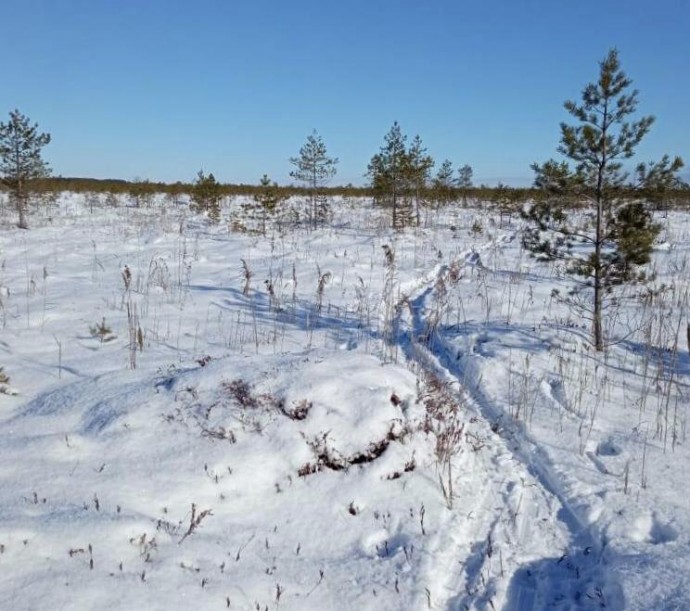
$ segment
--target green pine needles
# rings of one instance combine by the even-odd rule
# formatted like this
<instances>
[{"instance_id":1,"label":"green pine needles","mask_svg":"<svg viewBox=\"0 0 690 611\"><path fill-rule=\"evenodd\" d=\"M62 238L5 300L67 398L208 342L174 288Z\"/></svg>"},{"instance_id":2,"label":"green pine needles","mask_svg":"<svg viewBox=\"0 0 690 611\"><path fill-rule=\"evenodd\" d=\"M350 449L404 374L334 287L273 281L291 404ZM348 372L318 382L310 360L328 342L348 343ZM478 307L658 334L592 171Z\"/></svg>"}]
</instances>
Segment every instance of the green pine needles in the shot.
<instances>
[{"instance_id":1,"label":"green pine needles","mask_svg":"<svg viewBox=\"0 0 690 611\"><path fill-rule=\"evenodd\" d=\"M0 182L9 189L11 199L16 207L19 217L18 226L23 229L27 229L28 225L26 216L31 192L32 181L49 175L50 171L48 166L41 157L41 152L44 146L50 143L52 137L47 133L39 133L37 124L31 125L30 120L18 110L10 111L10 120L6 123L0 123Z\"/></svg>"},{"instance_id":2,"label":"green pine needles","mask_svg":"<svg viewBox=\"0 0 690 611\"><path fill-rule=\"evenodd\" d=\"M581 313L592 322L593 346L600 352L605 346L602 319L606 301L616 285L644 280L645 274L641 267L649 263L654 241L660 229L647 206L653 194L659 196L677 181L676 174L683 165L682 159L665 156L658 163L640 164L633 178L624 169L624 162L634 156L636 148L649 131L654 121L652 116L630 119L636 112L638 91L630 89L632 82L621 69L617 51L613 49L601 62L598 80L585 86L581 102L566 101L564 107L577 122L573 125L561 123L561 141L558 152L572 162L551 160L531 166L535 173L534 185L541 193L524 215L532 224L523 237L524 245L541 258L567 260L569 272L583 279L582 286L593 289L593 301Z\"/></svg>"},{"instance_id":3,"label":"green pine needles","mask_svg":"<svg viewBox=\"0 0 690 611\"><path fill-rule=\"evenodd\" d=\"M329 156L326 145L321 137L315 129L300 149L299 156L290 158L290 163L296 168L290 172L290 176L300 182L307 188L309 195L309 226L314 227L326 220L329 215L328 201L324 194L323 189L336 174L339 159Z\"/></svg>"},{"instance_id":4,"label":"green pine needles","mask_svg":"<svg viewBox=\"0 0 690 611\"><path fill-rule=\"evenodd\" d=\"M191 192L191 209L196 213L203 213L207 214L210 220L216 223L220 221L221 213L221 204L223 197L223 189L221 184L217 182L212 172L206 176L202 170L200 170Z\"/></svg>"}]
</instances>

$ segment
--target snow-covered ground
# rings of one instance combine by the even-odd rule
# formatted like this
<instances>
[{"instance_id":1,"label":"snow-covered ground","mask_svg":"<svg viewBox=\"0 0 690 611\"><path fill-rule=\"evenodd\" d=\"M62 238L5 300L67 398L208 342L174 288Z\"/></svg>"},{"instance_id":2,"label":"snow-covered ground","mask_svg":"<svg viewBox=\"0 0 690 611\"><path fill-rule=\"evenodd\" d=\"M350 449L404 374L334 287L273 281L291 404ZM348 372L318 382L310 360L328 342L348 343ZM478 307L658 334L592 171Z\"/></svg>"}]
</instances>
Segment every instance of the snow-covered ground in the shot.
<instances>
[{"instance_id":1,"label":"snow-covered ground","mask_svg":"<svg viewBox=\"0 0 690 611\"><path fill-rule=\"evenodd\" d=\"M320 229L270 227L267 237L231 231L228 221L214 226L161 198L153 209L97 207L92 213L84 197L66 194L51 211L34 216L31 231L15 230L6 211L0 233L0 366L7 377L0 388L0 609L343 609L690 609L690 497L687 492L690 363L686 335L690 280L690 216L678 213L667 219L653 262L656 278L649 287L625 288L609 311L610 331L620 340L601 355L588 348L589 325L578 309L563 303L573 284L558 264L537 263L521 248L519 220L503 224L482 208L428 214L423 227L392 234L386 214L358 200L337 200L333 222Z\"/></svg>"}]
</instances>

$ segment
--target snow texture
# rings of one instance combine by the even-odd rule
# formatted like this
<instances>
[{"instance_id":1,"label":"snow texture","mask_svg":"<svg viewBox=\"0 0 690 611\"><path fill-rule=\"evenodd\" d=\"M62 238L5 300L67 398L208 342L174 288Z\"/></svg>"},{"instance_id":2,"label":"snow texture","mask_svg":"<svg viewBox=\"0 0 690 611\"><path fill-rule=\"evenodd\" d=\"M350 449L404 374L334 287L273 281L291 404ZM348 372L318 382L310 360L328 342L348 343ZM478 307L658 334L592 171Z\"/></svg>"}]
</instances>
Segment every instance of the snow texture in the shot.
<instances>
[{"instance_id":1,"label":"snow texture","mask_svg":"<svg viewBox=\"0 0 690 611\"><path fill-rule=\"evenodd\" d=\"M690 609L690 502L687 490L690 361L685 338L689 288L690 216L679 213L669 216L652 264L657 277L649 287L623 287L607 321L609 336L619 339L602 355L590 349L587 316L566 298L575 285L560 265L536 262L521 248L520 223L471 208L426 213L422 227L391 233L386 214L359 200L335 200L335 219L325 227L272 226L267 236L231 231L229 218L214 226L161 196L152 208L97 206L92 213L81 195L64 194L51 209L35 214L31 231L17 231L5 209L0 244L0 379L0 609L276 609L291 610L504 609ZM442 442L454 434L447 461ZM246 291L242 260L252 274ZM225 213L234 214L242 202L233 200ZM384 245L395 254L387 263Z\"/></svg>"}]
</instances>

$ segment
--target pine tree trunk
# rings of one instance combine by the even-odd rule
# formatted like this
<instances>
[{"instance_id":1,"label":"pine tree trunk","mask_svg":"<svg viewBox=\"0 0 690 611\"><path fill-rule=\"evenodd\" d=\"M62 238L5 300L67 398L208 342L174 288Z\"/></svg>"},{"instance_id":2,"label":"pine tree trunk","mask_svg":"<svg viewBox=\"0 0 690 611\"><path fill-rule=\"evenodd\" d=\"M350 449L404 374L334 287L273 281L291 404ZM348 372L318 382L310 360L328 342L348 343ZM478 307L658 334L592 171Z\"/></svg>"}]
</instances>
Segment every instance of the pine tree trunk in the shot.
<instances>
[{"instance_id":1,"label":"pine tree trunk","mask_svg":"<svg viewBox=\"0 0 690 611\"><path fill-rule=\"evenodd\" d=\"M17 183L15 196L16 200L16 205L19 217L18 227L21 229L28 229L28 225L26 217L26 210L28 198L24 191L24 186L21 178Z\"/></svg>"},{"instance_id":2,"label":"pine tree trunk","mask_svg":"<svg viewBox=\"0 0 690 611\"><path fill-rule=\"evenodd\" d=\"M594 289L594 300L593 323L594 342L596 351L603 351L604 347L602 325L602 292L601 267L598 262L595 270Z\"/></svg>"},{"instance_id":3,"label":"pine tree trunk","mask_svg":"<svg viewBox=\"0 0 690 611\"><path fill-rule=\"evenodd\" d=\"M26 218L25 202L23 198L17 198L17 207L19 215L19 219L18 226L21 229L28 229L28 226Z\"/></svg>"},{"instance_id":4,"label":"pine tree trunk","mask_svg":"<svg viewBox=\"0 0 690 611\"><path fill-rule=\"evenodd\" d=\"M393 230L397 230L397 196L395 184L393 188L392 201L392 222Z\"/></svg>"},{"instance_id":5,"label":"pine tree trunk","mask_svg":"<svg viewBox=\"0 0 690 611\"><path fill-rule=\"evenodd\" d=\"M594 343L596 351L603 351L604 347L602 325L603 281L603 267L601 254L603 238L604 208L602 184L605 161L600 166L596 194L596 224L595 247L594 276L594 294L593 327Z\"/></svg>"},{"instance_id":6,"label":"pine tree trunk","mask_svg":"<svg viewBox=\"0 0 690 611\"><path fill-rule=\"evenodd\" d=\"M420 202L421 194L421 190L418 185L415 192L415 209L416 223L416 227L420 227L421 221Z\"/></svg>"}]
</instances>

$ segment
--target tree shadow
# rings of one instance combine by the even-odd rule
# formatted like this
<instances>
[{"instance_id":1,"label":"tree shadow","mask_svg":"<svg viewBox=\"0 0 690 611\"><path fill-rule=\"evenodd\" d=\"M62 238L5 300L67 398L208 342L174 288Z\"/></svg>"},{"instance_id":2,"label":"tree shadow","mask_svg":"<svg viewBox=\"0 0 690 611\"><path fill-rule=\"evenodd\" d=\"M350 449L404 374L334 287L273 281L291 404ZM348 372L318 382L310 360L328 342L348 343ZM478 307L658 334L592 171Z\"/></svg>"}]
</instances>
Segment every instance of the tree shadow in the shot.
<instances>
[{"instance_id":1,"label":"tree shadow","mask_svg":"<svg viewBox=\"0 0 690 611\"><path fill-rule=\"evenodd\" d=\"M213 303L214 306L226 312L244 312L243 317L237 323L249 331L255 325L265 331L283 328L290 328L303 332L328 331L331 340L337 344L344 344L349 348L353 348L359 339L367 338L371 340L380 339L380 331L372 325L376 323L373 312L369 323L356 311L326 302L322 304L302 299L285 299L281 300L273 298L267 293L252 290L249 295L244 295L239 289L225 289L226 297Z\"/></svg>"},{"instance_id":2,"label":"tree shadow","mask_svg":"<svg viewBox=\"0 0 690 611\"><path fill-rule=\"evenodd\" d=\"M690 355L688 350L683 350L679 348L677 352L652 346L642 342L629 340L625 340L617 344L623 349L641 358L648 356L653 367L657 368L664 372L667 377L671 372L675 377L690 376Z\"/></svg>"}]
</instances>

